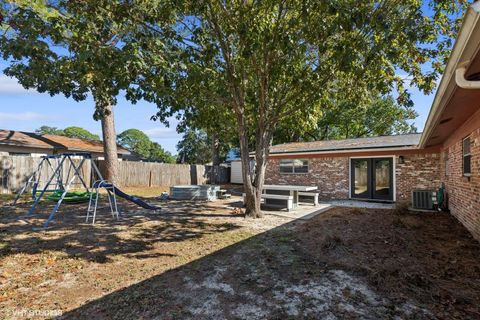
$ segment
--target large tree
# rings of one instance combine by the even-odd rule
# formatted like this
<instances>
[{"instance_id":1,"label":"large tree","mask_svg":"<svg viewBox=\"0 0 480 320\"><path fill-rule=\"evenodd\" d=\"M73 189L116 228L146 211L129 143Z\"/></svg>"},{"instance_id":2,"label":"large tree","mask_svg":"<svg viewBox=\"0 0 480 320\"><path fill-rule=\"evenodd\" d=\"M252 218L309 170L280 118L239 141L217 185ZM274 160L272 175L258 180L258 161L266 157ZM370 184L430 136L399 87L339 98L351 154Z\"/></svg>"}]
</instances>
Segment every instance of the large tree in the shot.
<instances>
[{"instance_id":1,"label":"large tree","mask_svg":"<svg viewBox=\"0 0 480 320\"><path fill-rule=\"evenodd\" d=\"M187 129L184 133L181 140L177 143L177 152L178 150L177 160L179 163L198 164L206 164L212 160L212 156L211 141L205 132L201 131L202 130Z\"/></svg>"},{"instance_id":2,"label":"large tree","mask_svg":"<svg viewBox=\"0 0 480 320\"><path fill-rule=\"evenodd\" d=\"M261 217L260 202L269 150L274 133L280 123L287 121L297 122L299 126L316 124L322 113L322 105L341 91L349 94L351 102L364 92L378 91L382 95L397 91L397 103L405 104L411 101L407 89L410 85L428 93L432 91L438 74L449 52L453 35L457 32L459 10L466 1L437 0L428 1L429 11L425 11L422 2L417 0L371 0L365 1L343 0L315 1L294 0L238 1L202 0L184 3L179 9L178 23L172 30L177 34L175 51L182 62L179 66L176 80L172 82L172 91L179 93L189 90L203 99L213 101L219 115L226 114L233 118L240 145L246 201L246 215ZM159 98L159 111L161 115L173 105ZM174 108L191 108L190 102L179 99ZM201 114L207 105L199 103L192 106ZM249 169L249 159L253 156L256 162L252 175ZM212 87L211 83L222 84L226 91ZM250 138L254 136L252 150ZM408 80L399 74L409 75Z\"/></svg>"},{"instance_id":3,"label":"large tree","mask_svg":"<svg viewBox=\"0 0 480 320\"><path fill-rule=\"evenodd\" d=\"M131 128L124 131L117 136L118 143L139 155L143 159L149 161L169 163L174 163L175 159L169 152L164 150L161 145L155 142L151 141L149 137L145 133L140 130Z\"/></svg>"},{"instance_id":4,"label":"large tree","mask_svg":"<svg viewBox=\"0 0 480 320\"><path fill-rule=\"evenodd\" d=\"M100 137L83 128L76 126L71 126L64 129L59 129L55 127L52 127L44 125L39 128L35 130L36 133L41 135L50 134L55 135L66 136L72 138L77 138L91 140L100 140Z\"/></svg>"},{"instance_id":5,"label":"large tree","mask_svg":"<svg viewBox=\"0 0 480 320\"><path fill-rule=\"evenodd\" d=\"M134 152L144 159L148 159L150 155L151 142L149 138L145 133L140 130L131 128L133 129L128 129L119 134L117 138L118 143L130 150Z\"/></svg>"},{"instance_id":6,"label":"large tree","mask_svg":"<svg viewBox=\"0 0 480 320\"><path fill-rule=\"evenodd\" d=\"M98 135L94 134L87 130L83 128L76 126L71 126L64 129L63 128L64 135L68 137L75 138L90 140L95 140L97 141L101 139Z\"/></svg>"},{"instance_id":7,"label":"large tree","mask_svg":"<svg viewBox=\"0 0 480 320\"><path fill-rule=\"evenodd\" d=\"M386 135L413 133L418 131L412 122L418 115L412 105L399 105L392 96L386 96L370 95L365 99L352 101L346 98L329 100L322 108L322 113L319 117L317 123L313 123L312 126L299 126L297 121L286 121L280 124L274 134L274 144L298 141L331 140Z\"/></svg>"},{"instance_id":8,"label":"large tree","mask_svg":"<svg viewBox=\"0 0 480 320\"><path fill-rule=\"evenodd\" d=\"M114 182L116 178L117 164L117 150L113 108L121 91L141 83L141 74L153 64L157 66L165 65L157 37L150 43L155 44L155 54L145 58L139 52L141 47L148 47L150 42L146 39L138 37L132 38L132 33L147 27L145 14L153 11L158 14L156 24L161 22L160 16L166 7L157 1L132 2L126 1L92 0L73 1L63 0L41 1L7 0L0 6L3 32L0 38L0 48L2 55L10 64L4 71L6 75L14 77L26 88L35 88L40 92L47 92L52 95L61 94L79 101L84 100L89 96L93 98L95 105L94 119L101 121L106 165L106 178Z\"/></svg>"}]
</instances>

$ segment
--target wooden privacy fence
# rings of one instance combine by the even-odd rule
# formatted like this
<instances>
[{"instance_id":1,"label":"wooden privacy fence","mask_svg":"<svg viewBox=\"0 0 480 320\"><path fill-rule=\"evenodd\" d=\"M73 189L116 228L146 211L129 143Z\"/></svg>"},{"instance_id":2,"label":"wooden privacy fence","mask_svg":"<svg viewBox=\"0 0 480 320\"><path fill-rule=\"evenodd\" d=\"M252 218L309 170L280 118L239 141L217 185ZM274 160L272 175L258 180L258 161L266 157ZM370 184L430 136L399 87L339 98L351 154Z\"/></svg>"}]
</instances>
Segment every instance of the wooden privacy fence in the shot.
<instances>
[{"instance_id":1,"label":"wooden privacy fence","mask_svg":"<svg viewBox=\"0 0 480 320\"><path fill-rule=\"evenodd\" d=\"M221 166L215 166L176 164L170 164L146 162L123 161L119 163L119 171L117 179L120 186L143 186L148 187L155 186L194 185L200 185L210 183L210 182L220 184L229 182L229 168ZM98 160L97 164L103 176L106 168L103 160Z\"/></svg>"},{"instance_id":2,"label":"wooden privacy fence","mask_svg":"<svg viewBox=\"0 0 480 320\"><path fill-rule=\"evenodd\" d=\"M41 161L41 157L19 156L0 156L0 194L6 194L16 192L23 186L31 175L37 168ZM44 187L60 162L60 159L49 159L52 166L50 167L45 161L38 173L37 178L39 182L38 188L40 189ZM80 169L80 173L82 177L89 186L91 177L91 169L90 160L85 160L85 162ZM62 172L63 181L67 181L68 177L72 177L74 171L69 161L65 161ZM52 189L56 187L57 179L52 179L51 186ZM82 159L73 159L75 164L77 167ZM73 186L77 186L81 184L77 178Z\"/></svg>"},{"instance_id":3,"label":"wooden privacy fence","mask_svg":"<svg viewBox=\"0 0 480 320\"><path fill-rule=\"evenodd\" d=\"M144 162L122 161L119 164L118 186L138 186L142 187L165 186L214 183L219 184L229 182L230 169L222 166L216 166L173 164L168 164ZM18 191L37 167L41 160L39 157L19 156L0 156L0 193L6 194ZM45 165L40 173L40 181L39 188L43 187L53 172L52 168ZM89 186L91 177L91 169L90 160L86 160L81 170L81 175ZM97 165L104 176L104 160L96 160ZM63 172L64 179L66 179L70 165L66 162ZM54 169L57 165L60 159L50 159ZM79 165L80 159L74 159L75 164Z\"/></svg>"}]
</instances>

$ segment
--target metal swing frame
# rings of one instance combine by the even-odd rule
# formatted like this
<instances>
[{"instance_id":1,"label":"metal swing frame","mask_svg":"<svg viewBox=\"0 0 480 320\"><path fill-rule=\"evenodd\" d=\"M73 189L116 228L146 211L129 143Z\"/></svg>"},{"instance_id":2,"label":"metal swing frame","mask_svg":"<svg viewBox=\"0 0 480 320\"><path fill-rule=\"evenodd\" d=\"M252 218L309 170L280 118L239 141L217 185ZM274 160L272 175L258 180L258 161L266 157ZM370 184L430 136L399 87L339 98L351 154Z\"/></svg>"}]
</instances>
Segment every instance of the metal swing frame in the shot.
<instances>
[{"instance_id":1,"label":"metal swing frame","mask_svg":"<svg viewBox=\"0 0 480 320\"><path fill-rule=\"evenodd\" d=\"M28 189L31 184L32 187L32 199L36 201L37 188L41 180L41 171L46 164L54 173L56 171L51 162L50 159L56 159L60 157L59 155L52 155L50 156L42 156L40 161L36 168L26 181L23 186L17 194L14 200L11 205L15 207L17 203L20 198ZM63 190L64 188L61 177L62 173L60 170L57 175L57 181L55 185L60 188L52 190L46 190L45 192L57 190Z\"/></svg>"},{"instance_id":2,"label":"metal swing frame","mask_svg":"<svg viewBox=\"0 0 480 320\"><path fill-rule=\"evenodd\" d=\"M95 217L98 204L99 188L103 187L107 190L109 202L112 213L112 215L118 219L119 215L118 208L116 200L114 187L110 188L105 188L102 184L107 182L103 178L98 168L92 158L90 153L65 153L58 155L44 157L37 168L17 196L14 202L15 205L17 201L36 177L45 160L53 168L49 159L54 158L61 159L50 176L38 197L34 194L34 202L28 212L26 217L31 217L42 198L47 191L53 180L56 176L61 186L63 193L50 213L49 217L45 222L43 228L47 229L50 223L53 219L74 181L78 178L87 192L91 192L80 172L80 171L86 160L91 160L91 179L92 181L94 172L103 183L92 183L92 189L96 189L96 193L95 204L92 203L93 197L93 192L90 193L89 205L87 211L87 216L86 221L88 222L90 212L93 212L93 224L95 221ZM70 164L65 185L63 182L63 169L66 163ZM71 157L82 157L78 167ZM73 168L73 174L70 178L70 176Z\"/></svg>"}]
</instances>

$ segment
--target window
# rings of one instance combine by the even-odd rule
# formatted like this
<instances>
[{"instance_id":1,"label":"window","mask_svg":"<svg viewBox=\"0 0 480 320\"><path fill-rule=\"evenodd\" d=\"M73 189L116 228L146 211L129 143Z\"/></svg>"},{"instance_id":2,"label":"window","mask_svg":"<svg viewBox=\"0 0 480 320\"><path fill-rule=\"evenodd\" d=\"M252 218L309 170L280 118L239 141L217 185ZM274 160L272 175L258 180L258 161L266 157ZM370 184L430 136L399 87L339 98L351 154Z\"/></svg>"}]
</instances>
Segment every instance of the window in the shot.
<instances>
[{"instance_id":1,"label":"window","mask_svg":"<svg viewBox=\"0 0 480 320\"><path fill-rule=\"evenodd\" d=\"M469 137L468 137L463 140L463 175L468 176L470 176L471 172L471 142Z\"/></svg>"},{"instance_id":2,"label":"window","mask_svg":"<svg viewBox=\"0 0 480 320\"><path fill-rule=\"evenodd\" d=\"M308 160L296 159L292 159L294 160L281 160L280 163L280 172L283 173L308 173Z\"/></svg>"}]
</instances>

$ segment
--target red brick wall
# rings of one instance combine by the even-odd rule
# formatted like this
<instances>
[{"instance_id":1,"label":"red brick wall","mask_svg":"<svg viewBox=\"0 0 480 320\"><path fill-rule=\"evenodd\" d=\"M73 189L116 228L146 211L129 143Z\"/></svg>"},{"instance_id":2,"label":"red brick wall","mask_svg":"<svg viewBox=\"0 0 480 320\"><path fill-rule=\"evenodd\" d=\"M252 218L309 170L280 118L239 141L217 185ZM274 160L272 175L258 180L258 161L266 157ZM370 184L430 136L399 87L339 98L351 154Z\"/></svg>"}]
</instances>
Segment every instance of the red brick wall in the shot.
<instances>
[{"instance_id":1,"label":"red brick wall","mask_svg":"<svg viewBox=\"0 0 480 320\"><path fill-rule=\"evenodd\" d=\"M280 173L279 168L280 159L270 158L266 170L266 184L280 184L303 185L317 185L320 198L325 199L347 199L349 196L349 167L348 158L344 157L331 157L327 158L309 158L309 172L301 174Z\"/></svg>"},{"instance_id":2,"label":"red brick wall","mask_svg":"<svg viewBox=\"0 0 480 320\"><path fill-rule=\"evenodd\" d=\"M404 155L403 154L404 164L399 163L399 158L396 159L396 198L397 202L411 202L411 192L415 189L427 189L436 190L441 186L440 175L440 155L436 153L430 154Z\"/></svg>"},{"instance_id":3,"label":"red brick wall","mask_svg":"<svg viewBox=\"0 0 480 320\"><path fill-rule=\"evenodd\" d=\"M468 133L461 139L452 142L444 148L442 155L441 178L445 183L449 200L449 208L451 212L472 234L478 240L480 240L480 123L478 129ZM463 176L463 157L462 146L463 138L469 136L472 142L471 149L472 158L471 159L471 176L467 177ZM448 155L448 175L446 175L445 168L445 159Z\"/></svg>"},{"instance_id":4,"label":"red brick wall","mask_svg":"<svg viewBox=\"0 0 480 320\"><path fill-rule=\"evenodd\" d=\"M266 175L266 184L316 185L321 199L347 199L349 196L349 157L328 157L322 158L317 157L313 158L309 158L309 174L290 174L280 173L279 168L279 158L270 158L267 168ZM412 189L437 189L440 185L440 156L437 154L405 154L403 164L398 164L398 157L396 157L396 193L397 201L410 201Z\"/></svg>"}]
</instances>

